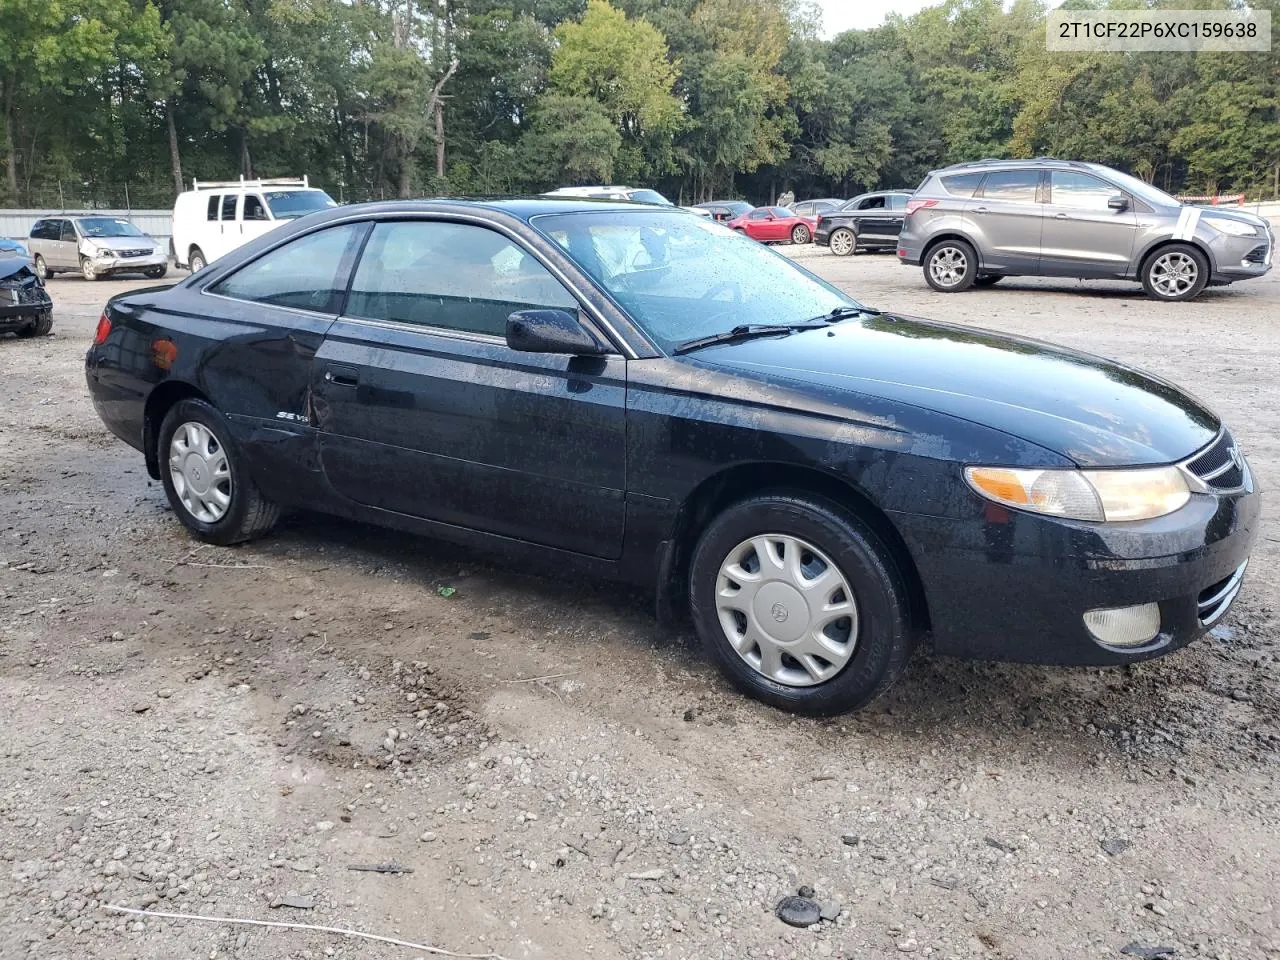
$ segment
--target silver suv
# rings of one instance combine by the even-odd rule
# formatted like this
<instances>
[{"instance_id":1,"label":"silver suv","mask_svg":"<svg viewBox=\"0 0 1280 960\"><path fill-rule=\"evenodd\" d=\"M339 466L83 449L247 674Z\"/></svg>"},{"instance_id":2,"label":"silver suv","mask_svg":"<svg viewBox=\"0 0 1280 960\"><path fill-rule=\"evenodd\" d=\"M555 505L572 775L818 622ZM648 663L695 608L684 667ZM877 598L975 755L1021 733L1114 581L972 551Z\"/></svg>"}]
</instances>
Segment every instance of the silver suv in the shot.
<instances>
[{"instance_id":1,"label":"silver suv","mask_svg":"<svg viewBox=\"0 0 1280 960\"><path fill-rule=\"evenodd\" d=\"M1033 160L987 160L958 164L930 173L907 204L905 221L898 240L898 257L904 264L923 265L925 279L936 291L953 292L996 283L1004 276L1030 275L1139 280L1150 297L1172 301L1194 298L1207 284L1217 285L1264 275L1271 267L1275 238L1268 222L1259 216L1228 208L1189 206L1141 180L1098 164L1040 158Z\"/></svg>"}]
</instances>

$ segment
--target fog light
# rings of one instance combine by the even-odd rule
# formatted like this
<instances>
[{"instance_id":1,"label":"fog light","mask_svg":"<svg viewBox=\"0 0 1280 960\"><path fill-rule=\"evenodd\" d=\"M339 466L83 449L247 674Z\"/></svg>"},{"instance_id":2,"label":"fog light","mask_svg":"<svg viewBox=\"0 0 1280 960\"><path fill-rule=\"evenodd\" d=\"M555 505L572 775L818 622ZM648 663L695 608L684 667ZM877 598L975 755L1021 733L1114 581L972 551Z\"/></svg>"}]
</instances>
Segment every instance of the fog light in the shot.
<instances>
[{"instance_id":1,"label":"fog light","mask_svg":"<svg viewBox=\"0 0 1280 960\"><path fill-rule=\"evenodd\" d=\"M1101 643L1115 647L1138 647L1151 641L1159 633L1160 621L1159 605L1155 602L1139 605L1115 608L1102 608L1086 612L1083 617L1085 624L1092 635Z\"/></svg>"}]
</instances>

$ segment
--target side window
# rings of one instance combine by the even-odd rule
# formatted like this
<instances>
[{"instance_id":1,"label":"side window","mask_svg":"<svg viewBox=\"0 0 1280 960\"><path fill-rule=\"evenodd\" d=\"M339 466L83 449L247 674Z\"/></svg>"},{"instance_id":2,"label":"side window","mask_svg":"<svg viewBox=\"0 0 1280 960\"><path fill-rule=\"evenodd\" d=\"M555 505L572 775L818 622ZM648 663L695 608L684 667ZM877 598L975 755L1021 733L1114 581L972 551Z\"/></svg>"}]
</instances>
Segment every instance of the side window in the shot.
<instances>
[{"instance_id":1,"label":"side window","mask_svg":"<svg viewBox=\"0 0 1280 960\"><path fill-rule=\"evenodd\" d=\"M982 187L982 198L1004 202L1035 202L1040 175L1039 170L1028 170L1022 171L1012 170L989 173Z\"/></svg>"},{"instance_id":2,"label":"side window","mask_svg":"<svg viewBox=\"0 0 1280 960\"><path fill-rule=\"evenodd\" d=\"M262 255L212 287L211 292L236 299L326 313L337 313L358 242L365 228L365 224L347 224L329 228L301 237Z\"/></svg>"},{"instance_id":3,"label":"side window","mask_svg":"<svg viewBox=\"0 0 1280 960\"><path fill-rule=\"evenodd\" d=\"M262 200L258 195L246 194L244 200L243 220L247 221L254 220L260 221L269 219L265 206Z\"/></svg>"},{"instance_id":4,"label":"side window","mask_svg":"<svg viewBox=\"0 0 1280 960\"><path fill-rule=\"evenodd\" d=\"M1122 191L1091 175L1072 171L1053 171L1051 175L1051 201L1054 206L1070 207L1078 209L1107 210L1109 199Z\"/></svg>"},{"instance_id":5,"label":"side window","mask_svg":"<svg viewBox=\"0 0 1280 960\"><path fill-rule=\"evenodd\" d=\"M221 219L225 221L235 220L238 195L232 194L222 196Z\"/></svg>"},{"instance_id":6,"label":"side window","mask_svg":"<svg viewBox=\"0 0 1280 960\"><path fill-rule=\"evenodd\" d=\"M865 210L870 209L880 209L885 207L885 196L873 196L865 199L859 205L859 209Z\"/></svg>"},{"instance_id":7,"label":"side window","mask_svg":"<svg viewBox=\"0 0 1280 960\"><path fill-rule=\"evenodd\" d=\"M983 179L984 173L969 173L942 177L941 182L946 191L953 196L964 197L972 197Z\"/></svg>"},{"instance_id":8,"label":"side window","mask_svg":"<svg viewBox=\"0 0 1280 960\"><path fill-rule=\"evenodd\" d=\"M893 210L905 210L907 199L906 195L898 194L894 194L889 196L889 207Z\"/></svg>"},{"instance_id":9,"label":"side window","mask_svg":"<svg viewBox=\"0 0 1280 960\"><path fill-rule=\"evenodd\" d=\"M763 220L771 212L766 208L758 208L751 211L748 215L748 219L753 220Z\"/></svg>"},{"instance_id":10,"label":"side window","mask_svg":"<svg viewBox=\"0 0 1280 960\"><path fill-rule=\"evenodd\" d=\"M381 222L375 226L355 273L345 313L355 317L399 322L504 337L508 314L521 309L557 308L576 313L579 304L566 288L537 260L497 232L478 226L438 221Z\"/></svg>"},{"instance_id":11,"label":"side window","mask_svg":"<svg viewBox=\"0 0 1280 960\"><path fill-rule=\"evenodd\" d=\"M29 233L29 237L32 239L45 239L44 230L45 232L45 221L40 220L34 223Z\"/></svg>"},{"instance_id":12,"label":"side window","mask_svg":"<svg viewBox=\"0 0 1280 960\"><path fill-rule=\"evenodd\" d=\"M791 211L784 207L773 207L772 210L774 216L778 218L789 218L795 215Z\"/></svg>"},{"instance_id":13,"label":"side window","mask_svg":"<svg viewBox=\"0 0 1280 960\"><path fill-rule=\"evenodd\" d=\"M207 221L214 221L218 220L218 214L220 207L221 199L221 195L211 195L208 200L207 209Z\"/></svg>"},{"instance_id":14,"label":"side window","mask_svg":"<svg viewBox=\"0 0 1280 960\"><path fill-rule=\"evenodd\" d=\"M72 221L64 219L61 223L60 241L77 242L78 238Z\"/></svg>"}]
</instances>

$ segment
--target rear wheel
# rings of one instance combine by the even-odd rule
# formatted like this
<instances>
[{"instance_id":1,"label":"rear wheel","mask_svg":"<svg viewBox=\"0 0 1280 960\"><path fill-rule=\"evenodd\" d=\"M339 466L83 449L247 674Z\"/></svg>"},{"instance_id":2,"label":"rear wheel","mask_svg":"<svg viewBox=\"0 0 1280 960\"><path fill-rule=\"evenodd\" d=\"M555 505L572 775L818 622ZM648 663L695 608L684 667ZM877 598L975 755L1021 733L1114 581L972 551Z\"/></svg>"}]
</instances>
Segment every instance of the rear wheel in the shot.
<instances>
[{"instance_id":1,"label":"rear wheel","mask_svg":"<svg viewBox=\"0 0 1280 960\"><path fill-rule=\"evenodd\" d=\"M793 244L806 244L810 242L811 238L811 234L809 228L805 225L801 224L795 226L791 232L791 240Z\"/></svg>"},{"instance_id":2,"label":"rear wheel","mask_svg":"<svg viewBox=\"0 0 1280 960\"><path fill-rule=\"evenodd\" d=\"M1167 301L1180 301L1194 298L1203 290L1209 279L1209 266L1207 258L1199 249L1188 244L1172 244L1162 248L1150 257L1143 268L1141 277L1144 290L1151 297Z\"/></svg>"},{"instance_id":3,"label":"rear wheel","mask_svg":"<svg viewBox=\"0 0 1280 960\"><path fill-rule=\"evenodd\" d=\"M207 261L204 254L199 247L192 247L189 258L189 264L191 272L195 273L205 268Z\"/></svg>"},{"instance_id":4,"label":"rear wheel","mask_svg":"<svg viewBox=\"0 0 1280 960\"><path fill-rule=\"evenodd\" d=\"M781 492L759 495L730 506L712 520L697 545L690 567L690 608L700 640L726 676L746 694L777 707L805 714L830 715L858 709L886 690L902 674L914 646L904 582L888 553L865 525L833 503L814 497Z\"/></svg>"},{"instance_id":5,"label":"rear wheel","mask_svg":"<svg viewBox=\"0 0 1280 960\"><path fill-rule=\"evenodd\" d=\"M157 434L157 454L163 485L171 505L181 522L199 538L215 544L228 545L257 537L268 531L278 519L280 508L261 494L249 473L224 417L212 406L202 400L188 399L178 402L168 411Z\"/></svg>"},{"instance_id":6,"label":"rear wheel","mask_svg":"<svg viewBox=\"0 0 1280 960\"><path fill-rule=\"evenodd\" d=\"M931 248L925 258L924 271L926 280L933 289L942 292L957 292L965 290L973 285L977 271L977 256L972 246L964 240L945 240Z\"/></svg>"},{"instance_id":7,"label":"rear wheel","mask_svg":"<svg viewBox=\"0 0 1280 960\"><path fill-rule=\"evenodd\" d=\"M34 256L34 266L36 274L42 281L46 281L52 277L53 273L49 269L44 259L41 255Z\"/></svg>"},{"instance_id":8,"label":"rear wheel","mask_svg":"<svg viewBox=\"0 0 1280 960\"><path fill-rule=\"evenodd\" d=\"M17 336L24 338L41 337L46 336L51 332L53 321L51 309L38 314L32 324L18 331Z\"/></svg>"},{"instance_id":9,"label":"rear wheel","mask_svg":"<svg viewBox=\"0 0 1280 960\"><path fill-rule=\"evenodd\" d=\"M829 244L832 253L838 256L848 256L856 253L857 245L856 234L849 228L840 228L830 233Z\"/></svg>"}]
</instances>

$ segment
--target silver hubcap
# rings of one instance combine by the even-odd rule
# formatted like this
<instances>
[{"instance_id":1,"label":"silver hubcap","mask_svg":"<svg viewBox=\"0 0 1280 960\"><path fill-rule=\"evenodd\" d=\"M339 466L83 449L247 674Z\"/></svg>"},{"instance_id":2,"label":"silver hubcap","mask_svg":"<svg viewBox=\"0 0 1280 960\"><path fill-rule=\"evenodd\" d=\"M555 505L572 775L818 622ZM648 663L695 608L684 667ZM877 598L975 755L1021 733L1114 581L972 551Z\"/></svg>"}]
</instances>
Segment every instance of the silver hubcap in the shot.
<instances>
[{"instance_id":1,"label":"silver hubcap","mask_svg":"<svg viewBox=\"0 0 1280 960\"><path fill-rule=\"evenodd\" d=\"M807 232L806 228L797 226L793 231L792 236L793 243L799 244L804 243L807 239Z\"/></svg>"},{"instance_id":2,"label":"silver hubcap","mask_svg":"<svg viewBox=\"0 0 1280 960\"><path fill-rule=\"evenodd\" d=\"M725 635L740 657L752 668L775 682L794 687L812 686L832 679L847 665L855 650L858 626L856 604L848 581L833 562L809 543L785 534L762 534L742 542L728 553L720 568L716 588L717 613Z\"/></svg>"},{"instance_id":3,"label":"silver hubcap","mask_svg":"<svg viewBox=\"0 0 1280 960\"><path fill-rule=\"evenodd\" d=\"M191 272L198 272L203 269L206 264L202 257L198 255L194 255L191 260Z\"/></svg>"},{"instance_id":4,"label":"silver hubcap","mask_svg":"<svg viewBox=\"0 0 1280 960\"><path fill-rule=\"evenodd\" d=\"M845 255L851 252L853 247L853 235L847 231L839 231L832 236L830 242L833 252L839 255Z\"/></svg>"},{"instance_id":5,"label":"silver hubcap","mask_svg":"<svg viewBox=\"0 0 1280 960\"><path fill-rule=\"evenodd\" d=\"M91 280L95 278L95 274L91 264L87 259L82 262L82 271L85 278Z\"/></svg>"},{"instance_id":6,"label":"silver hubcap","mask_svg":"<svg viewBox=\"0 0 1280 960\"><path fill-rule=\"evenodd\" d=\"M47 267L43 258L37 257L35 261L36 273L41 280L47 279Z\"/></svg>"},{"instance_id":7,"label":"silver hubcap","mask_svg":"<svg viewBox=\"0 0 1280 960\"><path fill-rule=\"evenodd\" d=\"M946 287L957 285L964 278L968 265L967 258L962 250L948 246L943 246L933 253L929 262L929 270L932 277L939 285Z\"/></svg>"},{"instance_id":8,"label":"silver hubcap","mask_svg":"<svg viewBox=\"0 0 1280 960\"><path fill-rule=\"evenodd\" d=\"M1173 252L1160 255L1152 265L1150 276L1152 285L1161 296L1175 297L1183 294L1194 286L1198 277L1198 265L1192 256L1181 252Z\"/></svg>"},{"instance_id":9,"label":"silver hubcap","mask_svg":"<svg viewBox=\"0 0 1280 960\"><path fill-rule=\"evenodd\" d=\"M228 458L218 438L202 423L193 421L182 424L174 434L170 444L169 461L170 474L175 493L187 511L198 520L205 523L215 523L224 516L231 502L231 477Z\"/></svg>"}]
</instances>

